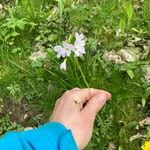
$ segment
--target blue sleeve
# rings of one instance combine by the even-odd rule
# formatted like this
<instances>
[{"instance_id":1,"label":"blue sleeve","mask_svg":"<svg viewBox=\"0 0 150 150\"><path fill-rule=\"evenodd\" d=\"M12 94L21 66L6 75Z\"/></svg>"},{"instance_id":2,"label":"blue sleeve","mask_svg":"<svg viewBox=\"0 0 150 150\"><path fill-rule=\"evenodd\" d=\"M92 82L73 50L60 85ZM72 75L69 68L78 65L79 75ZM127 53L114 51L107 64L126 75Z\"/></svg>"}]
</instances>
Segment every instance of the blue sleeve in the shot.
<instances>
[{"instance_id":1,"label":"blue sleeve","mask_svg":"<svg viewBox=\"0 0 150 150\"><path fill-rule=\"evenodd\" d=\"M67 130L63 125L55 122L51 122L53 123L48 123L36 129L22 132L13 132L7 133L4 137L0 139L0 150L68 150L66 149L72 150L76 150L78 149L73 137L71 130Z\"/></svg>"}]
</instances>

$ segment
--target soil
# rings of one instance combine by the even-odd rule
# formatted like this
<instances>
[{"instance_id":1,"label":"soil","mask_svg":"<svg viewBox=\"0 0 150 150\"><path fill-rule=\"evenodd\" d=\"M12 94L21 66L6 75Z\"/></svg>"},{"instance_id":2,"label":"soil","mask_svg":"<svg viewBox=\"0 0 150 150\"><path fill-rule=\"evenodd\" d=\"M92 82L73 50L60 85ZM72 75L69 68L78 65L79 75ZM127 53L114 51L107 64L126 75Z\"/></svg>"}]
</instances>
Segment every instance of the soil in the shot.
<instances>
[{"instance_id":1,"label":"soil","mask_svg":"<svg viewBox=\"0 0 150 150\"><path fill-rule=\"evenodd\" d=\"M31 104L31 103L25 100L22 100L21 103L15 103L11 100L5 100L5 102L3 104L2 112L0 112L0 118L4 116L8 115L11 122L16 122L18 124L23 126L24 127L33 127L37 126L41 124L41 122L45 122L45 120L42 110L39 110L39 108L36 108L35 104Z\"/></svg>"}]
</instances>

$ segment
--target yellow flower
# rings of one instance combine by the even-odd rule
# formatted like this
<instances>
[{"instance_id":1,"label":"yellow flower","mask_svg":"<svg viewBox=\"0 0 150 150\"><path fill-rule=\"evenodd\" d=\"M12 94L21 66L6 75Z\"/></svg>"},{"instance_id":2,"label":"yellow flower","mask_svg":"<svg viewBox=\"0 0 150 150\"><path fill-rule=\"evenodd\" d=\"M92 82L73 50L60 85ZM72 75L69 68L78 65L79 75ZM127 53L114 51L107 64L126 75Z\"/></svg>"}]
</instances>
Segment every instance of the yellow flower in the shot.
<instances>
[{"instance_id":1,"label":"yellow flower","mask_svg":"<svg viewBox=\"0 0 150 150\"><path fill-rule=\"evenodd\" d=\"M142 146L142 149L145 150L150 150L150 141L145 142Z\"/></svg>"}]
</instances>

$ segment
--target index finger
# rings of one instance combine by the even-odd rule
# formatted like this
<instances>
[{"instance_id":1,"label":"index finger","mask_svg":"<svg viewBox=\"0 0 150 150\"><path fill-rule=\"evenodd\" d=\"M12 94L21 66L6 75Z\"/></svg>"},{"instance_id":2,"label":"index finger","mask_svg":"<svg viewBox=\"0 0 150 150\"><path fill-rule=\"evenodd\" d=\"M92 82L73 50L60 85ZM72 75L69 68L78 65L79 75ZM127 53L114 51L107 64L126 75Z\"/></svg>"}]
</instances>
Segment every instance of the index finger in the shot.
<instances>
[{"instance_id":1,"label":"index finger","mask_svg":"<svg viewBox=\"0 0 150 150\"><path fill-rule=\"evenodd\" d=\"M74 94L73 93L74 97L75 97L80 100L81 103L83 104L88 101L97 94L102 93L106 94L107 98L109 99L111 96L112 95L108 92L103 90L91 88L83 88L85 89L80 89L76 90L73 92Z\"/></svg>"}]
</instances>

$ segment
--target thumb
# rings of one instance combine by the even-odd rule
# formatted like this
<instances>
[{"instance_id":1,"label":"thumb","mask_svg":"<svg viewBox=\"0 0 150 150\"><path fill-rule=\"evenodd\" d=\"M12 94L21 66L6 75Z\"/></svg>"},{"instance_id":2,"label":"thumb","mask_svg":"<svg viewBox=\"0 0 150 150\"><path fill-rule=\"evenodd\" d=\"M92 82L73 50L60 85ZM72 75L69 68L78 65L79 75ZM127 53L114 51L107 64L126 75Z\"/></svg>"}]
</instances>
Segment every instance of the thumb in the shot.
<instances>
[{"instance_id":1,"label":"thumb","mask_svg":"<svg viewBox=\"0 0 150 150\"><path fill-rule=\"evenodd\" d=\"M107 100L111 98L111 94L107 92L103 91L99 92L98 93L94 95L95 96L91 98L86 105L83 110L86 114L90 114L87 116L92 117L94 118L92 119L94 119L98 111L103 107Z\"/></svg>"}]
</instances>

